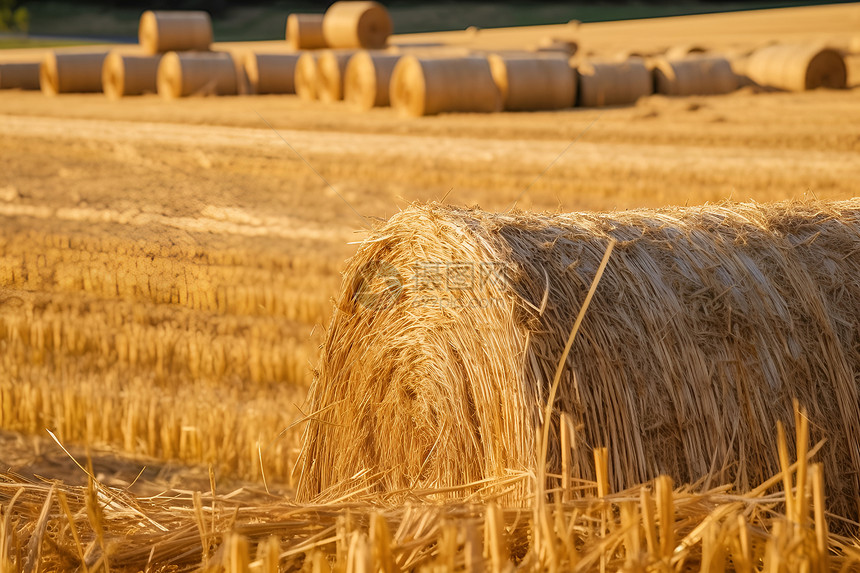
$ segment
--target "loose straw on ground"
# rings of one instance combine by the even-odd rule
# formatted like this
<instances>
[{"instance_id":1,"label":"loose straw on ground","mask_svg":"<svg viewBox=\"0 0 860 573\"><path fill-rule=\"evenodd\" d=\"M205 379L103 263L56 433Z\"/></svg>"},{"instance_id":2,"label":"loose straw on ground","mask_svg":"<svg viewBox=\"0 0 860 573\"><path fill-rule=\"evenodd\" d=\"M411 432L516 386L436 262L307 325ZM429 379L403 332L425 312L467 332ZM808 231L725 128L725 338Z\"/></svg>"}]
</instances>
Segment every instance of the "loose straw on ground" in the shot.
<instances>
[{"instance_id":1,"label":"loose straw on ground","mask_svg":"<svg viewBox=\"0 0 860 573\"><path fill-rule=\"evenodd\" d=\"M301 14L293 13L288 16L286 24L286 40L289 46L296 50L301 50L318 49L327 47L323 33L323 20L324 16L321 14Z\"/></svg>"},{"instance_id":2,"label":"loose straw on ground","mask_svg":"<svg viewBox=\"0 0 860 573\"><path fill-rule=\"evenodd\" d=\"M694 56L678 60L664 59L657 59L654 65L654 70L656 93L675 96L726 94L736 90L739 84L738 78L734 72L730 61L725 58L716 56Z\"/></svg>"},{"instance_id":3,"label":"loose straw on ground","mask_svg":"<svg viewBox=\"0 0 860 573\"><path fill-rule=\"evenodd\" d=\"M249 53L244 60L244 69L250 85L251 93L260 94L295 94L295 72L297 63L300 56L296 54L269 54Z\"/></svg>"},{"instance_id":4,"label":"loose straw on ground","mask_svg":"<svg viewBox=\"0 0 860 573\"><path fill-rule=\"evenodd\" d=\"M13 63L0 63L0 89L38 90L40 87L40 64L37 62L15 62Z\"/></svg>"},{"instance_id":5,"label":"loose straw on ground","mask_svg":"<svg viewBox=\"0 0 860 573\"><path fill-rule=\"evenodd\" d=\"M746 490L782 471L772 444L777 420L794 427L794 397L814 418L813 443L826 439L821 458L828 477L828 508L835 514L857 520L860 491L860 394L854 373L860 370L860 347L853 341L860 324L856 307L860 294L860 201L727 205L571 215L497 214L437 205L411 207L380 226L349 262L306 411L315 413L309 420L300 461L299 495L304 499L337 490L361 469L367 471L367 486L383 492L412 487L448 487L525 471L537 476L536 433L545 422L551 424L547 472L558 474L562 465L557 420L542 420L550 384L570 329L609 241L618 241L562 373L553 417L566 412L575 428L571 463L584 479L595 479L592 448L608 446L611 488L616 491L667 473L678 483L691 483L710 475Z\"/></svg>"},{"instance_id":6,"label":"loose straw on ground","mask_svg":"<svg viewBox=\"0 0 860 573\"><path fill-rule=\"evenodd\" d=\"M355 54L351 57L347 65L344 78L344 100L355 108L363 110L390 105L389 89L394 68L401 56L397 54L373 51L363 51Z\"/></svg>"},{"instance_id":7,"label":"loose straw on ground","mask_svg":"<svg viewBox=\"0 0 860 573\"><path fill-rule=\"evenodd\" d=\"M653 77L651 72L646 66L643 59L631 58L623 62L609 62L589 61L579 64L577 69L579 77L578 94L578 101L581 106L591 107L610 106L630 104L642 97L653 93Z\"/></svg>"},{"instance_id":8,"label":"loose straw on ground","mask_svg":"<svg viewBox=\"0 0 860 573\"><path fill-rule=\"evenodd\" d=\"M384 47L393 30L392 20L385 7L374 1L339 1L332 4L326 12L323 21L323 33L326 45L332 48L351 49L378 49Z\"/></svg>"},{"instance_id":9,"label":"loose straw on ground","mask_svg":"<svg viewBox=\"0 0 860 573\"><path fill-rule=\"evenodd\" d=\"M575 72L570 66L567 56L559 57L532 57L489 55L489 61L492 74L501 94L504 110L533 110L558 109L571 107L575 104L576 86Z\"/></svg>"},{"instance_id":10,"label":"loose straw on ground","mask_svg":"<svg viewBox=\"0 0 860 573\"><path fill-rule=\"evenodd\" d=\"M843 56L836 50L813 45L773 45L759 49L752 53L743 65L743 71L748 78L760 86L792 91L801 91L821 88L842 89L846 87L847 79L847 71Z\"/></svg>"},{"instance_id":11,"label":"loose straw on ground","mask_svg":"<svg viewBox=\"0 0 860 573\"><path fill-rule=\"evenodd\" d=\"M148 93L156 93L158 72L161 56L139 56L112 52L105 58L102 69L102 77L103 91L109 98L116 99L128 96L142 95Z\"/></svg>"},{"instance_id":12,"label":"loose straw on ground","mask_svg":"<svg viewBox=\"0 0 860 573\"><path fill-rule=\"evenodd\" d=\"M501 95L493 79L488 60L481 57L447 58L420 58L410 55L402 58L395 66L391 81L391 104L403 114L414 116L432 115L444 112L489 112L500 111L502 107Z\"/></svg>"},{"instance_id":13,"label":"loose straw on ground","mask_svg":"<svg viewBox=\"0 0 860 573\"><path fill-rule=\"evenodd\" d=\"M145 11L139 20L139 42L144 53L153 55L173 51L202 51L209 50L213 38L211 20L209 14L203 11Z\"/></svg>"},{"instance_id":14,"label":"loose straw on ground","mask_svg":"<svg viewBox=\"0 0 860 573\"><path fill-rule=\"evenodd\" d=\"M47 95L56 95L62 93L79 93L102 92L102 66L107 54L102 52L94 53L62 53L52 52L45 57L40 66L40 84L42 92Z\"/></svg>"},{"instance_id":15,"label":"loose straw on ground","mask_svg":"<svg viewBox=\"0 0 860 573\"><path fill-rule=\"evenodd\" d=\"M222 52L171 52L163 56L158 69L157 88L158 94L167 99L191 96L226 95L236 95L238 91L238 84L236 70L232 56Z\"/></svg>"}]
</instances>

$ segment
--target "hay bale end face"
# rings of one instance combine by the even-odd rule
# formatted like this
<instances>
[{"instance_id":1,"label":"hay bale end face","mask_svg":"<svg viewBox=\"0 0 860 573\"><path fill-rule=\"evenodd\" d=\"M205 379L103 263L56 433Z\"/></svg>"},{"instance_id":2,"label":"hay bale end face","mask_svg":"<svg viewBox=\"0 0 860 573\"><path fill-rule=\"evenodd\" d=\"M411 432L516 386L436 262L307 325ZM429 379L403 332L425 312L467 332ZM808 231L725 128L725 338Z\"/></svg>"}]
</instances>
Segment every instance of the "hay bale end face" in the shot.
<instances>
[{"instance_id":1,"label":"hay bale end face","mask_svg":"<svg viewBox=\"0 0 860 573\"><path fill-rule=\"evenodd\" d=\"M238 80L235 65L231 54L222 52L171 52L163 56L158 69L157 88L158 94L167 99L192 96L233 95L238 94Z\"/></svg>"},{"instance_id":2,"label":"hay bale end face","mask_svg":"<svg viewBox=\"0 0 860 573\"><path fill-rule=\"evenodd\" d=\"M558 361L609 242L617 242L563 370L551 421L547 472L561 471L560 411L572 421L571 469L584 479L596 479L592 448L608 446L611 487L617 491L667 473L680 483L692 483L716 470L715 480L733 480L741 491L757 485L781 471L775 441L777 420L794 426L793 397L809 411L814 442L827 438L821 455L827 474L829 510L856 520L860 469L860 347L855 340L860 329L860 201L736 205L560 215L496 214L437 205L411 207L380 226L349 262L323 350L320 373L309 391L309 419L299 463L298 497L305 500L366 486L379 491L457 486L518 471L538 475L536 438ZM528 479L512 496L529 495Z\"/></svg>"},{"instance_id":3,"label":"hay bale end face","mask_svg":"<svg viewBox=\"0 0 860 573\"><path fill-rule=\"evenodd\" d=\"M24 62L20 63L0 63L0 89L9 89L36 90L40 89L40 66L39 62Z\"/></svg>"},{"instance_id":4,"label":"hay bale end face","mask_svg":"<svg viewBox=\"0 0 860 573\"><path fill-rule=\"evenodd\" d=\"M640 98L653 93L654 84L652 72L646 65L644 60L637 58L632 58L622 62L610 62L588 61L579 64L577 68L579 76L578 102L581 106L592 107L623 105L634 103Z\"/></svg>"},{"instance_id":5,"label":"hay bale end face","mask_svg":"<svg viewBox=\"0 0 860 573\"><path fill-rule=\"evenodd\" d=\"M324 102L333 102L343 100L344 84L344 78L347 65L350 59L355 53L354 51L341 51L327 50L318 55L317 62L317 80L318 98Z\"/></svg>"},{"instance_id":6,"label":"hay bale end face","mask_svg":"<svg viewBox=\"0 0 860 573\"><path fill-rule=\"evenodd\" d=\"M357 53L350 58L346 68L344 82L344 100L357 109L368 110L374 107L382 107L390 105L390 93L389 89L394 68L402 55L383 52L372 52L365 51Z\"/></svg>"},{"instance_id":7,"label":"hay bale end face","mask_svg":"<svg viewBox=\"0 0 860 573\"><path fill-rule=\"evenodd\" d=\"M726 58L714 56L695 56L678 60L662 59L657 60L654 65L654 71L656 92L660 94L678 96L727 94L739 88L739 80L732 68L731 62Z\"/></svg>"},{"instance_id":8,"label":"hay bale end face","mask_svg":"<svg viewBox=\"0 0 860 573\"><path fill-rule=\"evenodd\" d=\"M62 93L89 93L102 91L102 69L107 53L58 53L52 52L46 56L40 65L40 86L43 93L47 95L56 95Z\"/></svg>"},{"instance_id":9,"label":"hay bale end face","mask_svg":"<svg viewBox=\"0 0 860 573\"><path fill-rule=\"evenodd\" d=\"M379 49L384 47L393 30L393 25L387 9L379 3L372 1L339 1L332 4L325 13L323 20L323 34L326 45L332 48L349 49Z\"/></svg>"},{"instance_id":10,"label":"hay bale end face","mask_svg":"<svg viewBox=\"0 0 860 573\"><path fill-rule=\"evenodd\" d=\"M147 11L142 14L139 24L139 42L144 53L152 55L174 51L204 51L209 50L213 39L212 26L209 14L204 11Z\"/></svg>"},{"instance_id":11,"label":"hay bale end face","mask_svg":"<svg viewBox=\"0 0 860 573\"><path fill-rule=\"evenodd\" d=\"M445 112L478 112L487 113L500 111L502 107L501 95L493 79L488 60L484 57L442 58L421 58L409 55L402 58L396 65L392 75L390 93L392 106L405 115L416 116L432 115Z\"/></svg>"},{"instance_id":12,"label":"hay bale end face","mask_svg":"<svg viewBox=\"0 0 860 573\"><path fill-rule=\"evenodd\" d=\"M295 93L302 99L309 101L318 99L319 95L318 70L317 67L317 55L310 52L302 53L296 63L294 79Z\"/></svg>"},{"instance_id":13,"label":"hay bale end face","mask_svg":"<svg viewBox=\"0 0 860 573\"><path fill-rule=\"evenodd\" d=\"M127 55L115 52L110 52L103 62L102 77L103 91L109 98L113 99L150 93L156 93L158 72L161 56L139 56Z\"/></svg>"},{"instance_id":14,"label":"hay bale end face","mask_svg":"<svg viewBox=\"0 0 860 573\"><path fill-rule=\"evenodd\" d=\"M296 50L319 49L327 47L323 33L323 20L324 16L321 14L297 14L295 13L288 16L286 24L286 40L289 46Z\"/></svg>"},{"instance_id":15,"label":"hay bale end face","mask_svg":"<svg viewBox=\"0 0 860 573\"><path fill-rule=\"evenodd\" d=\"M267 54L251 53L246 56L244 63L245 74L248 79L251 93L258 94L295 94L295 74L296 66L300 56L296 54Z\"/></svg>"},{"instance_id":16,"label":"hay bale end face","mask_svg":"<svg viewBox=\"0 0 860 573\"><path fill-rule=\"evenodd\" d=\"M575 73L568 62L568 57L534 57L489 55L489 62L493 77L500 91L504 109L517 111L559 109L572 107L575 103L576 87Z\"/></svg>"},{"instance_id":17,"label":"hay bale end face","mask_svg":"<svg viewBox=\"0 0 860 573\"><path fill-rule=\"evenodd\" d=\"M761 86L790 91L802 91L820 88L843 89L847 86L847 70L844 58L837 50L813 45L771 45L757 50L751 54L743 66L745 75L752 81Z\"/></svg>"}]
</instances>

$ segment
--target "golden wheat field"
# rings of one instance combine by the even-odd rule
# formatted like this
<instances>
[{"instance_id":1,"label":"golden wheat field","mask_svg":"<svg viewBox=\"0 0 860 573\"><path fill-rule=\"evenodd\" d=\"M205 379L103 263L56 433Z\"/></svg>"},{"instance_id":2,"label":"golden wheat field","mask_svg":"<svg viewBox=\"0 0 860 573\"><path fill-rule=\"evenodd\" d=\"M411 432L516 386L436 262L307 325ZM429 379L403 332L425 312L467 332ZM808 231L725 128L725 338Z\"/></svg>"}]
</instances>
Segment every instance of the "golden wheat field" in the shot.
<instances>
[{"instance_id":1,"label":"golden wheat field","mask_svg":"<svg viewBox=\"0 0 860 573\"><path fill-rule=\"evenodd\" d=\"M660 19L392 36L388 43L417 53L434 44L487 54L575 34L580 52L605 61L694 44L735 56L774 42L829 42L845 59L848 88L789 92L746 85L723 95L647 95L628 105L407 117L385 106L360 112L341 102L310 101L293 95L105 98L104 94L0 90L0 572L74 571L377 572L407 571L860 572L860 201L860 4ZM268 42L213 44L232 55L284 48ZM44 58L47 50L0 50L0 63Z\"/></svg>"}]
</instances>

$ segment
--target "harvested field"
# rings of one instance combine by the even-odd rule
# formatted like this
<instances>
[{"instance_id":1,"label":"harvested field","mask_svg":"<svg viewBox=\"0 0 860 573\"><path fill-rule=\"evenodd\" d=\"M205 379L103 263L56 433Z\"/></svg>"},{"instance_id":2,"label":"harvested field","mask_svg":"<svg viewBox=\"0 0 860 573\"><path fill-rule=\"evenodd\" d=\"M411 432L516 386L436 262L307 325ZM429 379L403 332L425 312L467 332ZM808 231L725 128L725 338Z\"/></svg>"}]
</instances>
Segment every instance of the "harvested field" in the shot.
<instances>
[{"instance_id":1,"label":"harvested field","mask_svg":"<svg viewBox=\"0 0 860 573\"><path fill-rule=\"evenodd\" d=\"M576 570L851 571L860 568L856 469L855 292L856 198L860 176L860 57L845 56L848 88L791 92L748 86L720 95L645 95L632 104L609 107L405 117L392 108L302 99L294 95L219 96L205 78L170 101L154 94L109 99L103 94L0 90L0 569L118 571ZM357 270L349 258L385 246L379 237L417 213L430 213L460 234L446 242L453 254L474 244L475 228L495 228L512 217L507 245L520 235L531 254L481 250L491 262L516 262L523 269L521 291L502 290L511 307L495 315L474 315L489 326L526 319L535 372L518 409L502 390L519 456L494 457L493 471L458 471L464 455L479 465L471 419L450 431L468 438L435 445L389 429L377 436L414 467L409 479L366 461L354 434L327 445L356 458L328 474L309 440L343 405L319 399L327 381L348 374L331 356L364 350L378 325L356 325L352 346L338 346ZM768 42L809 44L825 38L848 48L860 20L855 4L684 18L388 37L397 53L420 59L433 42L458 57L577 43L577 57L611 62L617 53L659 54L673 46L702 46L715 56L745 53ZM293 66L283 41L210 45L237 70L257 54L253 91L291 91L291 83L268 72ZM582 392L572 392L571 369L561 377L555 411L545 411L552 375L611 238L618 239L584 316L569 358ZM411 358L376 373L381 387L398 371L432 380L455 380L459 363L452 351L429 358L413 345ZM430 421L366 395L354 401L388 424L438 436ZM513 339L495 355L502 369L483 378L512 385L525 370ZM443 244L423 220L377 257L381 260L407 246ZM41 62L51 50L0 50L0 62ZM394 328L371 347L377 357L408 345ZM510 76L509 91L531 108L530 83ZM99 60L112 46L60 49L57 54L86 53ZM312 21L300 40L319 45L323 28ZM486 448L500 448L502 431L481 430ZM698 391L703 380L720 380L726 395ZM625 411L651 415L632 433ZM601 389L629 388L629 400L613 401ZM137 52L120 46L115 59L132 62ZM577 241L553 232L580 229ZM489 330L469 335L490 344ZM705 256L717 242L724 257ZM574 261L576 281L563 280ZM616 412L618 420L587 417Z\"/></svg>"}]
</instances>

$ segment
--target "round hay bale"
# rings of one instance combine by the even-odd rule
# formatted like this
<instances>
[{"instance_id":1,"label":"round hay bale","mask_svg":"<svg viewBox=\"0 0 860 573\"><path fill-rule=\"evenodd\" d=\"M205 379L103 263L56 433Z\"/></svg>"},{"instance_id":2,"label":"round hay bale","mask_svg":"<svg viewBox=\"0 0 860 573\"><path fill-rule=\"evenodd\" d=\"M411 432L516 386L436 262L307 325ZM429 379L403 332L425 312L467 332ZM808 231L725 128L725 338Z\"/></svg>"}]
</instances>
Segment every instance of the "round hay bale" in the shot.
<instances>
[{"instance_id":1,"label":"round hay bale","mask_svg":"<svg viewBox=\"0 0 860 573\"><path fill-rule=\"evenodd\" d=\"M319 49L327 47L323 33L323 22L324 16L321 14L299 14L293 13L288 16L286 24L286 40L290 47L296 50Z\"/></svg>"},{"instance_id":2,"label":"round hay bale","mask_svg":"<svg viewBox=\"0 0 860 573\"><path fill-rule=\"evenodd\" d=\"M0 64L0 89L11 89L34 90L40 89L40 62L16 62L14 63L4 63Z\"/></svg>"},{"instance_id":3,"label":"round hay bale","mask_svg":"<svg viewBox=\"0 0 860 573\"><path fill-rule=\"evenodd\" d=\"M432 115L444 112L496 112L502 109L501 95L493 79L488 60L483 57L443 58L434 59L417 57L409 55L402 58L396 65L392 75L390 92L391 105L402 113L412 116Z\"/></svg>"},{"instance_id":4,"label":"round hay bale","mask_svg":"<svg viewBox=\"0 0 860 573\"><path fill-rule=\"evenodd\" d=\"M86 93L102 91L102 66L107 54L106 52L90 53L60 53L52 52L47 55L40 64L40 83L41 91L47 95L56 95L62 93Z\"/></svg>"},{"instance_id":5,"label":"round hay bale","mask_svg":"<svg viewBox=\"0 0 860 573\"><path fill-rule=\"evenodd\" d=\"M726 58L715 56L701 56L676 60L660 59L656 61L654 71L656 92L661 94L675 96L726 94L736 90L739 86L738 78L734 72L730 61Z\"/></svg>"},{"instance_id":6,"label":"round hay bale","mask_svg":"<svg viewBox=\"0 0 860 573\"><path fill-rule=\"evenodd\" d=\"M338 1L331 5L326 12L323 21L323 34L327 45L332 48L351 49L379 49L384 47L393 30L392 22L389 14L385 7L375 1Z\"/></svg>"},{"instance_id":7,"label":"round hay bale","mask_svg":"<svg viewBox=\"0 0 860 573\"><path fill-rule=\"evenodd\" d=\"M344 100L357 109L368 110L374 107L382 107L390 105L389 89L394 68L402 55L382 52L371 52L363 51L355 54L351 57L346 67L344 83Z\"/></svg>"},{"instance_id":8,"label":"round hay bale","mask_svg":"<svg viewBox=\"0 0 860 573\"><path fill-rule=\"evenodd\" d=\"M266 54L250 53L245 57L244 68L249 83L251 93L258 94L295 94L295 74L297 63L299 59L299 54Z\"/></svg>"},{"instance_id":9,"label":"round hay bale","mask_svg":"<svg viewBox=\"0 0 860 573\"><path fill-rule=\"evenodd\" d=\"M860 34L851 37L849 46L849 50L852 55L860 55Z\"/></svg>"},{"instance_id":10,"label":"round hay bale","mask_svg":"<svg viewBox=\"0 0 860 573\"><path fill-rule=\"evenodd\" d=\"M813 45L772 45L757 50L750 55L744 66L746 76L758 85L790 91L802 91L820 88L843 89L847 86L847 71L844 59L837 50Z\"/></svg>"},{"instance_id":11,"label":"round hay bale","mask_svg":"<svg viewBox=\"0 0 860 573\"><path fill-rule=\"evenodd\" d=\"M653 76L643 60L636 58L632 58L623 62L607 62L589 61L580 63L577 70L579 74L578 99L580 106L592 107L624 105L633 103L642 97L653 93Z\"/></svg>"},{"instance_id":12,"label":"round hay bale","mask_svg":"<svg viewBox=\"0 0 860 573\"><path fill-rule=\"evenodd\" d=\"M691 44L684 44L670 47L664 52L664 57L669 60L676 60L683 59L695 54L704 54L709 51L703 46Z\"/></svg>"},{"instance_id":13,"label":"round hay bale","mask_svg":"<svg viewBox=\"0 0 860 573\"><path fill-rule=\"evenodd\" d=\"M156 93L157 87L158 68L161 59L161 55L149 56L137 56L124 54L116 52L110 52L105 59L102 68L102 81L104 93L111 99L117 99L127 96L141 95L147 93Z\"/></svg>"},{"instance_id":14,"label":"round hay bale","mask_svg":"<svg viewBox=\"0 0 860 573\"><path fill-rule=\"evenodd\" d=\"M173 51L188 51L192 50L203 51L209 50L213 37L210 15L204 11L147 11L142 14L139 24L139 42L144 53L151 55Z\"/></svg>"},{"instance_id":15,"label":"round hay bale","mask_svg":"<svg viewBox=\"0 0 860 573\"><path fill-rule=\"evenodd\" d=\"M342 51L328 50L318 55L317 62L317 81L318 97L320 101L331 102L339 101L343 99L344 87L344 76L349 59L356 53L353 51Z\"/></svg>"},{"instance_id":16,"label":"round hay bale","mask_svg":"<svg viewBox=\"0 0 860 573\"><path fill-rule=\"evenodd\" d=\"M163 56L158 68L157 85L158 94L167 99L191 96L234 95L238 94L238 80L233 58L228 52L170 52Z\"/></svg>"},{"instance_id":17,"label":"round hay bale","mask_svg":"<svg viewBox=\"0 0 860 573\"><path fill-rule=\"evenodd\" d=\"M576 84L575 73L569 64L567 56L561 57L505 57L491 54L488 59L493 77L501 95L504 109L514 111L570 108L575 104Z\"/></svg>"},{"instance_id":18,"label":"round hay bale","mask_svg":"<svg viewBox=\"0 0 860 573\"><path fill-rule=\"evenodd\" d=\"M552 53L556 52L571 56L575 55L578 49L578 41L567 39L563 39L547 36L540 40L534 51L543 52L548 52Z\"/></svg>"},{"instance_id":19,"label":"round hay bale","mask_svg":"<svg viewBox=\"0 0 860 573\"><path fill-rule=\"evenodd\" d=\"M305 52L299 58L296 63L294 80L295 92L301 99L310 101L318 99L319 95L317 59L316 55L310 52Z\"/></svg>"},{"instance_id":20,"label":"round hay bale","mask_svg":"<svg viewBox=\"0 0 860 573\"><path fill-rule=\"evenodd\" d=\"M667 473L679 483L691 483L717 472L744 492L781 472L775 432L777 420L794 427L793 398L808 411L813 442L827 438L819 457L827 471L829 510L856 520L860 472L860 312L860 199L842 202L712 205L685 208L573 214L491 213L436 204L410 207L379 226L349 261L322 352L320 370L308 393L309 418L299 462L298 499L335 495L357 485L351 478L360 472L360 486L379 491L472 486L463 495L485 486L480 480L522 474L541 475L536 445L552 383L566 344L610 241L617 241L563 366L550 420L546 472L561 473L559 414L567 414L572 432L571 465L573 476L594 481L593 447L609 447L611 485L616 492ZM515 499L533 492L534 480L524 478L511 493Z\"/></svg>"}]
</instances>

